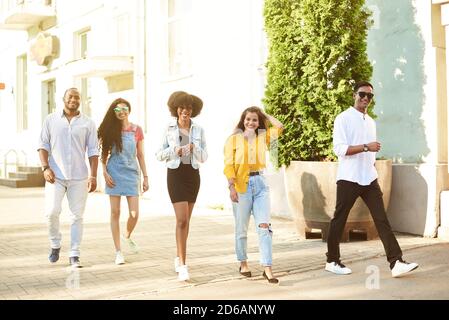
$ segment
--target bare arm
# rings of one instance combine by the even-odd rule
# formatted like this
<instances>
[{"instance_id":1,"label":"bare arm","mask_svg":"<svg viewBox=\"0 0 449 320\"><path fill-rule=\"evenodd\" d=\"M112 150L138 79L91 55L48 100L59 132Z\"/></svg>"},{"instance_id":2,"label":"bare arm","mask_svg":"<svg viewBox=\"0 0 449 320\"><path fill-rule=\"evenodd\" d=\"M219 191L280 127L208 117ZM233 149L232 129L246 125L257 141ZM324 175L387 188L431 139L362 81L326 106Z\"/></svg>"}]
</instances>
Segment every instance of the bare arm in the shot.
<instances>
[{"instance_id":1,"label":"bare arm","mask_svg":"<svg viewBox=\"0 0 449 320\"><path fill-rule=\"evenodd\" d=\"M272 125L277 128L282 129L283 129L284 126L283 125L279 120L272 116L266 113L265 114L265 115Z\"/></svg>"},{"instance_id":2,"label":"bare arm","mask_svg":"<svg viewBox=\"0 0 449 320\"><path fill-rule=\"evenodd\" d=\"M48 157L48 151L44 149L40 148L38 152L39 152L39 156L41 163L42 167L48 167L48 169L47 169L43 172L44 178L46 181L52 184L55 182L55 175L53 171L49 166Z\"/></svg>"},{"instance_id":3,"label":"bare arm","mask_svg":"<svg viewBox=\"0 0 449 320\"><path fill-rule=\"evenodd\" d=\"M364 146L363 144L361 145L349 146L347 150L346 155L353 155L364 152ZM375 141L376 142L373 142L366 144L369 152L377 152L379 151L381 146L379 142Z\"/></svg>"},{"instance_id":4,"label":"bare arm","mask_svg":"<svg viewBox=\"0 0 449 320\"><path fill-rule=\"evenodd\" d=\"M88 181L88 192L92 192L96 190L97 184L97 176L98 160L98 156L91 156L90 158L89 156L90 171L90 175Z\"/></svg>"},{"instance_id":5,"label":"bare arm","mask_svg":"<svg viewBox=\"0 0 449 320\"><path fill-rule=\"evenodd\" d=\"M103 176L105 180L106 185L110 188L114 188L115 187L115 183L112 177L107 171L107 163L108 159L102 159L101 163L102 165Z\"/></svg>"},{"instance_id":6,"label":"bare arm","mask_svg":"<svg viewBox=\"0 0 449 320\"><path fill-rule=\"evenodd\" d=\"M142 188L144 193L145 192L149 189L148 175L145 161L144 152L144 147L143 140L139 140L137 143L137 157L139 164L141 170L144 178Z\"/></svg>"},{"instance_id":7,"label":"bare arm","mask_svg":"<svg viewBox=\"0 0 449 320\"><path fill-rule=\"evenodd\" d=\"M235 189L235 180L234 178L230 178L229 180L228 178L228 185L230 192L230 197L232 202L238 202L238 194Z\"/></svg>"}]
</instances>

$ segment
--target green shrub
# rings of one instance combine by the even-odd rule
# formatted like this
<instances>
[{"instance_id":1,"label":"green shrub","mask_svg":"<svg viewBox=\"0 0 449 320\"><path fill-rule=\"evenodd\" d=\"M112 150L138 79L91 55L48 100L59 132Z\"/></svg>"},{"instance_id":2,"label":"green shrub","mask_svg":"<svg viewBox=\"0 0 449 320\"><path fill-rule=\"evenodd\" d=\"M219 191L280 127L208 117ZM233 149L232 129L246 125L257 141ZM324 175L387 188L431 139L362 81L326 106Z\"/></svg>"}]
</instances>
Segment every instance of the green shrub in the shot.
<instances>
[{"instance_id":1,"label":"green shrub","mask_svg":"<svg viewBox=\"0 0 449 320\"><path fill-rule=\"evenodd\" d=\"M332 135L334 118L341 112L353 104L352 93L352 86L356 81L365 80L369 81L372 74L372 67L367 56L367 31L371 22L368 10L363 7L365 0L265 0L264 14L266 31L269 43L269 55L267 63L268 74L264 102L267 111L284 123L285 129L278 145L278 165L289 165L291 160L314 161L335 161L335 156L332 151ZM371 105L369 113L373 116Z\"/></svg>"}]
</instances>

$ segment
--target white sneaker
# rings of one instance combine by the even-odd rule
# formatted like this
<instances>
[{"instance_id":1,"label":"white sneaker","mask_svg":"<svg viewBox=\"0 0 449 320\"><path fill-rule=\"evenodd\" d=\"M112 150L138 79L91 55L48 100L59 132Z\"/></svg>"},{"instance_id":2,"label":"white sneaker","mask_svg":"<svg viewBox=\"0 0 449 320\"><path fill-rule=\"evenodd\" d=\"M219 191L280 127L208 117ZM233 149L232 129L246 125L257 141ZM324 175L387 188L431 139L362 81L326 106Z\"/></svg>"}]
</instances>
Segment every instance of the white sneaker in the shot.
<instances>
[{"instance_id":1,"label":"white sneaker","mask_svg":"<svg viewBox=\"0 0 449 320\"><path fill-rule=\"evenodd\" d=\"M126 237L122 235L122 239L128 246L131 252L136 253L138 253L139 252L139 248L137 244L130 238L124 238Z\"/></svg>"},{"instance_id":2,"label":"white sneaker","mask_svg":"<svg viewBox=\"0 0 449 320\"><path fill-rule=\"evenodd\" d=\"M351 272L353 271L349 268L348 268L340 262L336 263L337 262L329 262L331 263L326 263L325 270L339 275L345 275L353 273Z\"/></svg>"},{"instance_id":3,"label":"white sneaker","mask_svg":"<svg viewBox=\"0 0 449 320\"><path fill-rule=\"evenodd\" d=\"M122 255L121 251L117 251L116 254L115 263L116 265L120 265L125 264L125 260L123 254Z\"/></svg>"},{"instance_id":4,"label":"white sneaker","mask_svg":"<svg viewBox=\"0 0 449 320\"><path fill-rule=\"evenodd\" d=\"M178 281L186 281L190 279L188 271L188 269L187 265L183 265L178 267Z\"/></svg>"},{"instance_id":5,"label":"white sneaker","mask_svg":"<svg viewBox=\"0 0 449 320\"><path fill-rule=\"evenodd\" d=\"M180 266L179 261L179 257L176 257L174 260L174 267L176 272L179 272L179 268Z\"/></svg>"},{"instance_id":6,"label":"white sneaker","mask_svg":"<svg viewBox=\"0 0 449 320\"><path fill-rule=\"evenodd\" d=\"M398 277L405 274L410 272L418 268L418 264L416 263L409 263L405 261L401 260L397 260L392 270L391 271L392 273L392 277Z\"/></svg>"}]
</instances>

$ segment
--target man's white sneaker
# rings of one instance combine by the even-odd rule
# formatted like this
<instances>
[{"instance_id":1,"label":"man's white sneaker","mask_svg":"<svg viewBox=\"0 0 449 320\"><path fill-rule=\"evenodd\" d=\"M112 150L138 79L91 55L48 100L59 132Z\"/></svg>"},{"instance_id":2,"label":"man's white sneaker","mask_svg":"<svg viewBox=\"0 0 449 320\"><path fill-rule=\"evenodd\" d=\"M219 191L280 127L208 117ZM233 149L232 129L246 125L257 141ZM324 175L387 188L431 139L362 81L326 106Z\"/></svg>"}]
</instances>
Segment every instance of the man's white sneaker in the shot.
<instances>
[{"instance_id":1,"label":"man's white sneaker","mask_svg":"<svg viewBox=\"0 0 449 320\"><path fill-rule=\"evenodd\" d=\"M187 265L183 265L178 267L178 281L186 281L190 279L188 271Z\"/></svg>"},{"instance_id":2,"label":"man's white sneaker","mask_svg":"<svg viewBox=\"0 0 449 320\"><path fill-rule=\"evenodd\" d=\"M329 262L331 263L326 263L325 270L339 275L344 275L351 274L352 272L352 270L348 268L340 262Z\"/></svg>"},{"instance_id":3,"label":"man's white sneaker","mask_svg":"<svg viewBox=\"0 0 449 320\"><path fill-rule=\"evenodd\" d=\"M397 260L392 270L391 269L392 275L392 277L400 277L400 276L410 272L418 268L418 264L416 263L409 263L405 261L401 260Z\"/></svg>"},{"instance_id":4,"label":"man's white sneaker","mask_svg":"<svg viewBox=\"0 0 449 320\"><path fill-rule=\"evenodd\" d=\"M116 265L120 265L125 264L125 260L123 254L119 251L117 251L116 254L115 263Z\"/></svg>"},{"instance_id":5,"label":"man's white sneaker","mask_svg":"<svg viewBox=\"0 0 449 320\"><path fill-rule=\"evenodd\" d=\"M174 267L176 272L179 272L179 268L180 266L179 261L179 257L176 257L174 260Z\"/></svg>"}]
</instances>

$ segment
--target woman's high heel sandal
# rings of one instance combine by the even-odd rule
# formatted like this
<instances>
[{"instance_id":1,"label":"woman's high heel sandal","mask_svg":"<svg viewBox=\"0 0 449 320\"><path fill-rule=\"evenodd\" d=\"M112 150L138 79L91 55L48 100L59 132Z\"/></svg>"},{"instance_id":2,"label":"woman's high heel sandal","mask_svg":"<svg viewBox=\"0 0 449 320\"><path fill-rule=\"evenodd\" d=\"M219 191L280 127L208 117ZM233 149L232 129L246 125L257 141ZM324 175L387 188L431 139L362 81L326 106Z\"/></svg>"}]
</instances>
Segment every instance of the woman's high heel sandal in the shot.
<instances>
[{"instance_id":1,"label":"woman's high heel sandal","mask_svg":"<svg viewBox=\"0 0 449 320\"><path fill-rule=\"evenodd\" d=\"M241 267L239 267L239 273L244 276L247 277L251 277L252 273L251 275L251 271L247 271L243 272L241 271Z\"/></svg>"},{"instance_id":2,"label":"woman's high heel sandal","mask_svg":"<svg viewBox=\"0 0 449 320\"><path fill-rule=\"evenodd\" d=\"M268 278L267 274L266 274L264 270L263 275L263 277L268 280L268 282L272 284L276 284L280 282L279 281L277 278Z\"/></svg>"}]
</instances>

